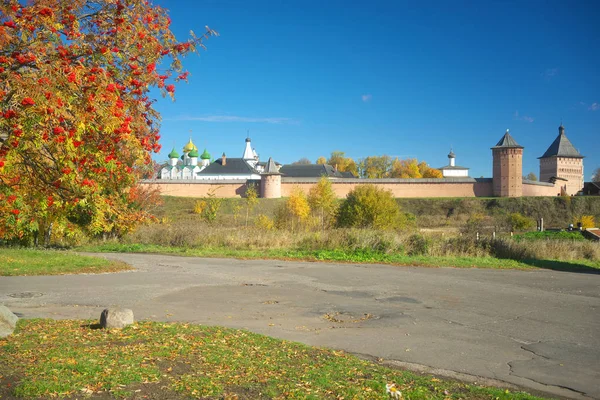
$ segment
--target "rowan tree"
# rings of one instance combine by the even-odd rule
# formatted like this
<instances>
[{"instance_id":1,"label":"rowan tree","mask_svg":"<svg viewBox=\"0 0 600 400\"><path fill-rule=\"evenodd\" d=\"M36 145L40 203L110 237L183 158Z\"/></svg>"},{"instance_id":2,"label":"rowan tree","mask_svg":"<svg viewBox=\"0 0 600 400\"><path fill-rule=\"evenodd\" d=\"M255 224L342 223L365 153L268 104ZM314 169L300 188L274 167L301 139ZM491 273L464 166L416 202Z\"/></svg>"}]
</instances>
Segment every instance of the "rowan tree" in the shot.
<instances>
[{"instance_id":1,"label":"rowan tree","mask_svg":"<svg viewBox=\"0 0 600 400\"><path fill-rule=\"evenodd\" d=\"M136 183L151 164L151 153L160 151L159 116L149 95L150 88L158 88L164 96L173 98L176 82L188 79L188 73L182 71L181 57L204 46L201 41L216 33L209 29L199 38L193 35L184 42L177 41L170 29L170 20L165 10L144 0L31 0L24 5L16 0L3 0L0 4L0 239L28 241L42 232L48 236L51 229L68 232L80 227L92 234L107 232L120 234L149 217L137 201Z\"/></svg>"}]
</instances>

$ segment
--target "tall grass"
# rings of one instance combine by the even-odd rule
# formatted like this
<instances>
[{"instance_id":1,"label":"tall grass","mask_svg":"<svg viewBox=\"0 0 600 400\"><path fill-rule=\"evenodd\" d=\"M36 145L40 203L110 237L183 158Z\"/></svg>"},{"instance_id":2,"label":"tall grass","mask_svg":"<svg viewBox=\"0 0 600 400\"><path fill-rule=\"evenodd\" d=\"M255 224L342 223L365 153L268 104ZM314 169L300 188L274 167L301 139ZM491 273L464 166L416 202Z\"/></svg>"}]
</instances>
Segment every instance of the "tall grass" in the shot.
<instances>
[{"instance_id":1,"label":"tall grass","mask_svg":"<svg viewBox=\"0 0 600 400\"><path fill-rule=\"evenodd\" d=\"M369 252L415 256L456 257L492 257L519 260L535 259L574 260L583 259L593 261L600 261L600 244L592 242L554 239L536 240L516 240L509 237L501 237L495 240L490 237L478 239L469 235L458 235L446 236L409 232L381 231L369 229L334 229L310 232L306 231L270 230L213 225L198 221L190 221L173 224L156 224L142 227L121 239L126 244L134 244L168 246L188 248L218 248L234 250L254 250L343 251L348 253Z\"/></svg>"},{"instance_id":2,"label":"tall grass","mask_svg":"<svg viewBox=\"0 0 600 400\"><path fill-rule=\"evenodd\" d=\"M403 231L382 231L371 229L334 229L320 230L320 225L292 231L285 229L267 229L265 224L254 225L253 221L258 218L270 221L286 199L261 199L258 205L249 212L250 223L245 227L245 199L228 199L224 201L216 221L208 224L192 212L196 199L164 197L164 204L157 212L162 223L140 227L120 240L122 244L173 247L184 249L213 249L224 254L229 250L238 251L324 252L330 254L345 254L346 258L362 254L377 254L381 256L494 258L518 260L587 260L595 263L600 261L600 244L586 241L566 240L549 235L539 240L539 234L528 234L512 238L507 235L513 228L507 222L511 214L532 218L544 217L546 224L561 224L571 222L573 215L584 213L594 215L600 213L600 199L580 198L557 198L481 199L477 198L435 199L397 199L403 210L415 214L418 227L434 227L427 232L419 232L412 225ZM496 232L496 239L492 239L492 232Z\"/></svg>"}]
</instances>

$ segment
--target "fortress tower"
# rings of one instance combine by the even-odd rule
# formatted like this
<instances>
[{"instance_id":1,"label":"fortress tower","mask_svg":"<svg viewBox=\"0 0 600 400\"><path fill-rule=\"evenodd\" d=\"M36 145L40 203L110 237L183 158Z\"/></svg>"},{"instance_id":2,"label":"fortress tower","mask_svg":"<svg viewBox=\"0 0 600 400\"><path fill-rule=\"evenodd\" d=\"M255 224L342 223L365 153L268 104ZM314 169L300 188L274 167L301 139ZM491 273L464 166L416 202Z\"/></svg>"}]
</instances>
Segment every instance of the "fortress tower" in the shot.
<instances>
[{"instance_id":1,"label":"fortress tower","mask_svg":"<svg viewBox=\"0 0 600 400\"><path fill-rule=\"evenodd\" d=\"M281 198L281 174L271 157L269 158L264 171L261 175L261 187L260 196L263 198Z\"/></svg>"},{"instance_id":2,"label":"fortress tower","mask_svg":"<svg viewBox=\"0 0 600 400\"><path fill-rule=\"evenodd\" d=\"M523 192L522 185L522 166L523 146L520 146L512 137L507 129L506 133L495 146L491 148L493 156L493 192L494 196L503 197L521 197Z\"/></svg>"},{"instance_id":3,"label":"fortress tower","mask_svg":"<svg viewBox=\"0 0 600 400\"><path fill-rule=\"evenodd\" d=\"M564 128L562 124L558 128L559 132L558 136L546 151L543 156L539 157L540 163L540 181L547 182L557 179L566 180L566 193L570 195L575 194L583 188L584 180L583 157L575 148L566 136ZM564 187L565 181L559 183Z\"/></svg>"}]
</instances>

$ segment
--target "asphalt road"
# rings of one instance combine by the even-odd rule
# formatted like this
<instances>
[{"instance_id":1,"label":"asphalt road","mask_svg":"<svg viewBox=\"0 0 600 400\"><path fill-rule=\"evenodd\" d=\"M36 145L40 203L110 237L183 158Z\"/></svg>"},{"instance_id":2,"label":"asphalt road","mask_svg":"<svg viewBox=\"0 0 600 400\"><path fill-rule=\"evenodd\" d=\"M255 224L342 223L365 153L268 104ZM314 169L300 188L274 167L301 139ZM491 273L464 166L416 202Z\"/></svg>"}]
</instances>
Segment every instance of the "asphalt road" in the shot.
<instances>
[{"instance_id":1,"label":"asphalt road","mask_svg":"<svg viewBox=\"0 0 600 400\"><path fill-rule=\"evenodd\" d=\"M133 309L136 318L166 321L183 321L242 328L273 336L380 358L391 364L479 382L505 383L569 398L600 398L600 275L539 270L529 271L397 267L372 265L210 259L138 254L103 254L102 257L122 260L134 266L137 271L111 274L0 278L0 301L22 317L99 318L102 308L117 305Z\"/></svg>"}]
</instances>

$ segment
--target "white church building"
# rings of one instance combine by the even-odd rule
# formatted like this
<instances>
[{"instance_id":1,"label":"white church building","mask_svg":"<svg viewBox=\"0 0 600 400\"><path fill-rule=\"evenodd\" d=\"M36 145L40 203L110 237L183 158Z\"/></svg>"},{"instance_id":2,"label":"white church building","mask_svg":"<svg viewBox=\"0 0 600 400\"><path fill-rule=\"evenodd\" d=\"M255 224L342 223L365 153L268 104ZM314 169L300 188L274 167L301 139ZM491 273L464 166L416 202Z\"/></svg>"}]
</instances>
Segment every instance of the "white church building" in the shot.
<instances>
[{"instance_id":1,"label":"white church building","mask_svg":"<svg viewBox=\"0 0 600 400\"><path fill-rule=\"evenodd\" d=\"M451 177L469 177L469 168L458 166L456 164L456 157L455 153L451 149L448 155L449 162L447 166L444 166L438 169L441 171L444 178Z\"/></svg>"},{"instance_id":2,"label":"white church building","mask_svg":"<svg viewBox=\"0 0 600 400\"><path fill-rule=\"evenodd\" d=\"M167 164L161 168L159 175L159 179L172 180L237 180L260 179L260 174L265 170L265 163L260 163L257 151L251 147L251 140L249 137L245 139L245 146L243 154L241 158L229 158L224 154L219 158L211 162L211 156L206 150L199 156L197 148L190 137L189 141L183 148L183 155L180 157L174 147L168 156L169 160Z\"/></svg>"}]
</instances>

